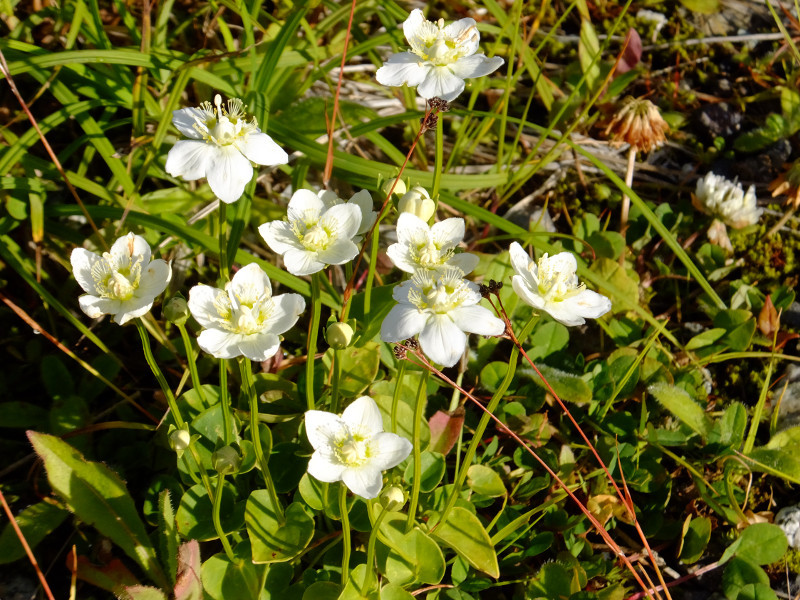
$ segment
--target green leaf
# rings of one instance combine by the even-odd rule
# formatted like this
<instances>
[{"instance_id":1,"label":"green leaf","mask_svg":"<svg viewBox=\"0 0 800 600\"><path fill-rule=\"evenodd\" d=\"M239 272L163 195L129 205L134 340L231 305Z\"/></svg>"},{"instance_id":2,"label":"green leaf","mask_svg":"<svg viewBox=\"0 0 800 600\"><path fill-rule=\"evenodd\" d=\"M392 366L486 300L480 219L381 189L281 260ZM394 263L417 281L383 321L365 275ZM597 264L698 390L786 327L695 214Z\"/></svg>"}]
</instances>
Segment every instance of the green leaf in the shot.
<instances>
[{"instance_id":1,"label":"green leaf","mask_svg":"<svg viewBox=\"0 0 800 600\"><path fill-rule=\"evenodd\" d=\"M63 522L69 513L51 503L41 502L25 508L14 518L29 546L33 549L46 537ZM10 563L26 556L25 550L20 543L13 526L8 522L0 534L0 564Z\"/></svg>"},{"instance_id":2,"label":"green leaf","mask_svg":"<svg viewBox=\"0 0 800 600\"><path fill-rule=\"evenodd\" d=\"M443 553L435 541L427 534L416 528L407 533L405 529L407 518L405 514L397 512L387 512L378 531L380 543L387 547L386 573L389 580L399 585L406 585L415 581L435 585L441 581L445 572L445 561ZM376 504L373 508L373 515L376 519L382 509Z\"/></svg>"},{"instance_id":3,"label":"green leaf","mask_svg":"<svg viewBox=\"0 0 800 600\"><path fill-rule=\"evenodd\" d=\"M748 584L741 588L737 597L736 600L778 600L778 597L768 584L760 583Z\"/></svg>"},{"instance_id":4,"label":"green leaf","mask_svg":"<svg viewBox=\"0 0 800 600\"><path fill-rule=\"evenodd\" d=\"M745 558L734 556L725 567L722 578L722 589L726 597L730 600L736 600L740 590L745 586L752 583L758 583L769 584L769 577L761 567Z\"/></svg>"},{"instance_id":5,"label":"green leaf","mask_svg":"<svg viewBox=\"0 0 800 600\"><path fill-rule=\"evenodd\" d=\"M547 365L539 364L537 367L543 376L562 400L579 405L587 404L592 398L592 390L586 381L578 376ZM547 386L535 371L525 368L519 368L518 373L529 377L542 388L547 390Z\"/></svg>"},{"instance_id":6,"label":"green leaf","mask_svg":"<svg viewBox=\"0 0 800 600\"><path fill-rule=\"evenodd\" d=\"M339 596L339 600L379 600L379 591L377 587L377 582L375 577L370 577L368 581L368 587L365 587L366 579L366 564L360 564L350 571L349 576L343 591Z\"/></svg>"},{"instance_id":7,"label":"green leaf","mask_svg":"<svg viewBox=\"0 0 800 600\"><path fill-rule=\"evenodd\" d=\"M549 321L538 325L533 333L529 338L528 344L532 347L528 352L529 357L535 361L546 357L565 348L569 340L569 333L567 327L555 321Z\"/></svg>"},{"instance_id":8,"label":"green leaf","mask_svg":"<svg viewBox=\"0 0 800 600\"><path fill-rule=\"evenodd\" d=\"M345 397L355 397L361 394L370 385L375 381L380 363L380 344L371 341L360 347L350 346L339 352L341 367L341 377L339 385L340 394Z\"/></svg>"},{"instance_id":9,"label":"green leaf","mask_svg":"<svg viewBox=\"0 0 800 600\"><path fill-rule=\"evenodd\" d=\"M688 518L684 526L680 559L690 565L700 559L710 539L711 531L711 521L706 517L699 517L692 519Z\"/></svg>"},{"instance_id":10,"label":"green leaf","mask_svg":"<svg viewBox=\"0 0 800 600\"><path fill-rule=\"evenodd\" d=\"M751 312L743 309L730 309L721 311L714 316L713 323L715 328L725 328L726 334L721 338L720 342L726 344L731 350L738 351L743 351L748 348L756 328L756 321Z\"/></svg>"},{"instance_id":11,"label":"green leaf","mask_svg":"<svg viewBox=\"0 0 800 600\"><path fill-rule=\"evenodd\" d=\"M734 141L734 149L745 152L755 152L777 142L788 135L792 135L790 126L782 116L776 113L772 113L767 116L764 126L742 134Z\"/></svg>"},{"instance_id":12,"label":"green leaf","mask_svg":"<svg viewBox=\"0 0 800 600\"><path fill-rule=\"evenodd\" d=\"M51 487L80 519L96 528L103 535L109 538L140 566L151 579L163 587L168 587L168 582L157 560L155 551L129 492L120 478L102 464L88 461L76 450L58 438L34 432L28 432L28 436L36 452L43 461Z\"/></svg>"},{"instance_id":13,"label":"green leaf","mask_svg":"<svg viewBox=\"0 0 800 600\"><path fill-rule=\"evenodd\" d=\"M771 564L781 559L785 554L788 547L788 541L784 533L779 526L769 523L755 523L743 530L739 538L727 548L720 559L720 563L725 562L734 556L739 556L759 565Z\"/></svg>"},{"instance_id":14,"label":"green leaf","mask_svg":"<svg viewBox=\"0 0 800 600\"><path fill-rule=\"evenodd\" d=\"M499 568L495 551L490 538L480 521L476 516L464 508L456 506L451 511L446 522L440 524L433 532L433 537L448 546L475 568L495 578L499 577Z\"/></svg>"},{"instance_id":15,"label":"green leaf","mask_svg":"<svg viewBox=\"0 0 800 600\"><path fill-rule=\"evenodd\" d=\"M167 597L160 589L148 586L137 586L126 587L120 596L121 600L167 600Z\"/></svg>"},{"instance_id":16,"label":"green leaf","mask_svg":"<svg viewBox=\"0 0 800 600\"><path fill-rule=\"evenodd\" d=\"M485 465L475 464L470 466L467 472L467 483L470 488L477 493L491 497L506 496L506 488L499 474Z\"/></svg>"},{"instance_id":17,"label":"green leaf","mask_svg":"<svg viewBox=\"0 0 800 600\"><path fill-rule=\"evenodd\" d=\"M712 14L717 13L720 9L719 0L680 0L681 4L682 4L691 11L703 14Z\"/></svg>"},{"instance_id":18,"label":"green leaf","mask_svg":"<svg viewBox=\"0 0 800 600\"><path fill-rule=\"evenodd\" d=\"M174 582L174 574L178 572L178 545L180 541L175 520L175 515L173 507L171 503L169 490L164 490L159 494L158 501L160 548L162 558L167 566L167 573Z\"/></svg>"},{"instance_id":19,"label":"green leaf","mask_svg":"<svg viewBox=\"0 0 800 600\"><path fill-rule=\"evenodd\" d=\"M709 438L709 443L717 443L737 449L741 446L744 438L747 421L747 412L745 407L739 402L735 402L726 408L721 419L715 423Z\"/></svg>"},{"instance_id":20,"label":"green leaf","mask_svg":"<svg viewBox=\"0 0 800 600\"><path fill-rule=\"evenodd\" d=\"M649 386L648 390L656 399L663 406L702 437L706 438L711 430L711 421L701 407L689 395L685 390L665 383L660 382Z\"/></svg>"},{"instance_id":21,"label":"green leaf","mask_svg":"<svg viewBox=\"0 0 800 600\"><path fill-rule=\"evenodd\" d=\"M232 563L223 552L213 556L202 564L201 577L204 590L211 600L229 600L238 598L259 599L260 587L259 575L261 571L250 560L242 559Z\"/></svg>"},{"instance_id":22,"label":"green leaf","mask_svg":"<svg viewBox=\"0 0 800 600\"><path fill-rule=\"evenodd\" d=\"M421 453L421 471L420 490L424 493L432 492L443 478L446 468L444 457L441 453L431 452L426 450ZM409 485L413 485L414 466L413 461L409 461L404 472L404 479Z\"/></svg>"},{"instance_id":23,"label":"green leaf","mask_svg":"<svg viewBox=\"0 0 800 600\"><path fill-rule=\"evenodd\" d=\"M329 581L317 581L310 585L303 593L302 600L337 600L342 591L342 587L340 584Z\"/></svg>"},{"instance_id":24,"label":"green leaf","mask_svg":"<svg viewBox=\"0 0 800 600\"><path fill-rule=\"evenodd\" d=\"M600 54L600 44L596 33L589 19L582 19L578 47L578 51L581 68L586 78L586 82L587 88L591 91L596 90L601 78L599 62Z\"/></svg>"},{"instance_id":25,"label":"green leaf","mask_svg":"<svg viewBox=\"0 0 800 600\"><path fill-rule=\"evenodd\" d=\"M218 539L218 535L212 519L213 506L205 487L201 484L196 484L184 493L176 512L176 522L178 530L185 538L203 541ZM244 507L242 502L236 503L235 487L227 481L223 487L220 512L221 516L221 525L224 532L228 533L240 530L244 518L243 511Z\"/></svg>"},{"instance_id":26,"label":"green leaf","mask_svg":"<svg viewBox=\"0 0 800 600\"><path fill-rule=\"evenodd\" d=\"M389 583L382 588L380 594L380 600L414 600L415 597L394 583Z\"/></svg>"},{"instance_id":27,"label":"green leaf","mask_svg":"<svg viewBox=\"0 0 800 600\"><path fill-rule=\"evenodd\" d=\"M284 513L285 521L280 522L266 490L256 490L248 497L245 515L245 521L252 546L252 561L257 564L283 562L290 560L300 554L308 545L314 535L314 520L305 510L302 504L297 502L290 504Z\"/></svg>"},{"instance_id":28,"label":"green leaf","mask_svg":"<svg viewBox=\"0 0 800 600\"><path fill-rule=\"evenodd\" d=\"M767 473L787 479L789 481L800 484L800 457L796 451L792 449L784 449L766 448L760 447L752 450L749 454L744 457L749 467L754 470Z\"/></svg>"}]
</instances>

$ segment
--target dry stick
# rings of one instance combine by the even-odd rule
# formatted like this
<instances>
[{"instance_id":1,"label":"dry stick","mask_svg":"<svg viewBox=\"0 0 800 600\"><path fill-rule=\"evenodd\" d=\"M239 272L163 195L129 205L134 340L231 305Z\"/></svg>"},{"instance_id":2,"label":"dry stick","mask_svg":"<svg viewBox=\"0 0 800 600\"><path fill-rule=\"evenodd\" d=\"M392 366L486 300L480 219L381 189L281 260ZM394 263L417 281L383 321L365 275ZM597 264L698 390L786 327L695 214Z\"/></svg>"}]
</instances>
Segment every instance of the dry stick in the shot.
<instances>
[{"instance_id":1,"label":"dry stick","mask_svg":"<svg viewBox=\"0 0 800 600\"><path fill-rule=\"evenodd\" d=\"M637 518L632 497L629 492L622 474L625 493L620 489L594 446L561 399L527 354L514 333L509 319L498 294L497 297L500 310L488 299L491 304L506 323L506 332L521 354L544 383L562 410L588 446L608 478L626 509L649 556L661 584L666 585L646 537L642 531ZM672 600L669 591L665 589L668 599Z\"/></svg>"},{"instance_id":2,"label":"dry stick","mask_svg":"<svg viewBox=\"0 0 800 600\"><path fill-rule=\"evenodd\" d=\"M22 107L32 125L36 131L47 152L77 203L99 239L102 246L105 250L109 250L109 246L100 233L97 227L80 198L76 190L70 181L58 158L39 127L37 122L21 95L12 78L4 55L0 50L0 70L7 80L10 88Z\"/></svg>"},{"instance_id":3,"label":"dry stick","mask_svg":"<svg viewBox=\"0 0 800 600\"><path fill-rule=\"evenodd\" d=\"M14 312L33 329L41 334L65 354L79 363L82 367L133 406L154 423L158 423L160 421L152 415L131 397L120 389L107 379L93 367L84 361L52 335L48 332L23 310L3 294L0 292L0 299Z\"/></svg>"},{"instance_id":4,"label":"dry stick","mask_svg":"<svg viewBox=\"0 0 800 600\"><path fill-rule=\"evenodd\" d=\"M334 101L332 114L329 122L328 135L328 146L325 166L323 176L323 185L327 188L332 174L334 149L333 148L334 138L333 134L339 105L340 92L344 76L345 66L355 9L357 0L353 0L351 6L344 44L336 91L334 95Z\"/></svg>"},{"instance_id":5,"label":"dry stick","mask_svg":"<svg viewBox=\"0 0 800 600\"><path fill-rule=\"evenodd\" d=\"M408 349L421 361L418 365L429 370L470 400L493 419L501 429L537 460L550 475L578 506L610 548L614 551L627 567L643 590L647 590L647 595L652 598L648 587L641 578L628 558L606 530L553 470L516 434L512 431L497 417L488 410L482 403L430 363L421 351Z\"/></svg>"},{"instance_id":6,"label":"dry stick","mask_svg":"<svg viewBox=\"0 0 800 600\"><path fill-rule=\"evenodd\" d=\"M349 309L349 302L353 293L354 286L361 260L371 238L388 209L392 195L397 184L412 155L417 144L422 135L429 129L423 125L420 128L390 189L379 212L375 222L365 236L360 251L356 258L352 274L343 293L341 314L340 319L343 323L347 320ZM432 110L428 104L425 115L423 118L423 123L427 122Z\"/></svg>"},{"instance_id":7,"label":"dry stick","mask_svg":"<svg viewBox=\"0 0 800 600\"><path fill-rule=\"evenodd\" d=\"M33 553L16 521L12 512L1 490L0 493L0 500L20 543L23 547L27 555L30 562L34 568L45 592L49 600L55 600L55 599Z\"/></svg>"}]
</instances>

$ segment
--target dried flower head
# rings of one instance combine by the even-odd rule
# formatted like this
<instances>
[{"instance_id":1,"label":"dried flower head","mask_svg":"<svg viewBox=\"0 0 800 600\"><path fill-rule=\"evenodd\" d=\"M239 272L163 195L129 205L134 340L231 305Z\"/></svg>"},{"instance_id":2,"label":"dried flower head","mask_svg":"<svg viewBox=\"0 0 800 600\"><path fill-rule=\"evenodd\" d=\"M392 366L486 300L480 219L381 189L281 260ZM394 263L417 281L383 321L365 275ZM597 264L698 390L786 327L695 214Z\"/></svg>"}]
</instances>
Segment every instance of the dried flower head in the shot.
<instances>
[{"instance_id":1,"label":"dried flower head","mask_svg":"<svg viewBox=\"0 0 800 600\"><path fill-rule=\"evenodd\" d=\"M661 146L666 140L666 134L669 130L669 126L662 118L658 108L649 100L626 97L622 104L605 131L605 135L611 138L613 144L619 145L625 142L637 151L648 152Z\"/></svg>"},{"instance_id":2,"label":"dried flower head","mask_svg":"<svg viewBox=\"0 0 800 600\"><path fill-rule=\"evenodd\" d=\"M800 209L800 158L792 163L786 163L784 166L785 169L774 181L769 184L768 188L772 193L773 198L783 195L786 196L784 203L795 210Z\"/></svg>"}]
</instances>

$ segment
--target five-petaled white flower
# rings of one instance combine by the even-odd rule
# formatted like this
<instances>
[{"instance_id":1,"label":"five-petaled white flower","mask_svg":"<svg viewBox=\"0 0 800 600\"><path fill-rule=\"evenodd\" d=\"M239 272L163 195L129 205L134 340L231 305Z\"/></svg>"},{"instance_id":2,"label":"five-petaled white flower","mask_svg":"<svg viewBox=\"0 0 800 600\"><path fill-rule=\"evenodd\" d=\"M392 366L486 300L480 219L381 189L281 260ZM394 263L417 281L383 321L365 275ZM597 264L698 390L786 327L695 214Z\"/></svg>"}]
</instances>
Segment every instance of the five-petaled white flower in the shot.
<instances>
[{"instance_id":1,"label":"five-petaled white flower","mask_svg":"<svg viewBox=\"0 0 800 600\"><path fill-rule=\"evenodd\" d=\"M481 299L479 288L476 284L463 279L464 272L456 267L447 267L440 271L418 270L411 279L396 286L393 291L393 298L398 302L385 317L381 327L381 340L388 342L398 342L419 334L419 343L424 353L435 362L446 367L453 366L463 354L467 345L466 332L489 336L501 335L505 329L504 323L487 309L478 305Z\"/></svg>"},{"instance_id":2,"label":"five-petaled white flower","mask_svg":"<svg viewBox=\"0 0 800 600\"><path fill-rule=\"evenodd\" d=\"M218 358L233 358L242 355L253 361L263 362L277 353L280 343L279 334L286 332L294 325L305 308L305 301L300 295L292 293L273 297L270 280L264 271L254 262L240 269L226 285L224 290L201 284L190 289L188 305L193 317L205 328L198 336L198 345L206 352Z\"/></svg>"},{"instance_id":3,"label":"five-petaled white flower","mask_svg":"<svg viewBox=\"0 0 800 600\"><path fill-rule=\"evenodd\" d=\"M72 272L80 286L88 293L79 297L79 304L84 313L91 318L98 318L104 314L114 314L113 320L121 325L134 318L141 317L151 309L155 298L164 291L171 278L171 266L162 259L151 260L151 249L143 237L130 233L115 241L109 252L99 255L81 248L74 249L71 255Z\"/></svg>"},{"instance_id":4,"label":"five-petaled white flower","mask_svg":"<svg viewBox=\"0 0 800 600\"><path fill-rule=\"evenodd\" d=\"M173 112L173 124L185 135L191 139L178 141L168 153L165 170L170 174L190 181L206 177L213 192L222 202L231 203L240 198L253 173L251 162L261 165L275 165L288 163L288 154L266 134L259 129L256 120L248 121L241 99L228 99L227 108L223 107L219 93L214 98L215 107L206 101L198 108L185 108Z\"/></svg>"},{"instance_id":5,"label":"five-petaled white flower","mask_svg":"<svg viewBox=\"0 0 800 600\"><path fill-rule=\"evenodd\" d=\"M512 286L515 292L522 300L536 309L547 312L557 321L568 326L582 325L586 318L598 318L609 311L612 305L608 298L593 291L586 289L584 284L579 284L576 272L578 263L571 252L563 252L550 257L546 253L536 262L531 260L529 256L517 242L513 242L509 250L511 262L516 274L512 279Z\"/></svg>"},{"instance_id":6,"label":"five-petaled white flower","mask_svg":"<svg viewBox=\"0 0 800 600\"><path fill-rule=\"evenodd\" d=\"M488 75L500 67L505 61L499 57L488 58L482 54L477 54L480 35L473 19L465 18L445 26L442 18L436 23L426 20L421 10L415 8L403 24L404 34L411 48L411 52L394 53L376 73L378 83L389 86L400 86L404 84L417 87L418 94L425 99L438 97L448 101L454 100L465 88L465 79Z\"/></svg>"},{"instance_id":7,"label":"five-petaled white flower","mask_svg":"<svg viewBox=\"0 0 800 600\"><path fill-rule=\"evenodd\" d=\"M396 227L398 242L387 247L387 254L396 266L403 271L411 273L421 269L440 270L449 267L457 267L465 274L469 273L478 265L479 257L469 253L455 253L457 246L463 239L465 232L465 221L461 218L449 218L430 226L424 221L412 213L400 213Z\"/></svg>"},{"instance_id":8,"label":"five-petaled white flower","mask_svg":"<svg viewBox=\"0 0 800 600\"><path fill-rule=\"evenodd\" d=\"M338 205L345 204L352 204L358 207L361 213L361 224L357 231L357 235L354 239L354 243L359 243L361 236L369 231L377 219L377 214L374 210L372 197L368 190L362 190L356 193L347 201L339 198L337 194L328 190L322 190L318 194L324 205L326 210Z\"/></svg>"},{"instance_id":9,"label":"five-petaled white flower","mask_svg":"<svg viewBox=\"0 0 800 600\"><path fill-rule=\"evenodd\" d=\"M758 222L763 210L758 208L754 185L750 186L746 193L739 182L729 180L710 171L704 178L698 180L695 192L693 196L693 204L700 211L715 217L734 229L740 229Z\"/></svg>"},{"instance_id":10,"label":"five-petaled white flower","mask_svg":"<svg viewBox=\"0 0 800 600\"><path fill-rule=\"evenodd\" d=\"M306 434L314 450L308 466L308 473L322 482L332 483L340 480L354 493L366 499L376 498L382 487L382 471L392 468L405 460L412 450L412 445L408 440L395 434L383 431L383 423L380 411L373 399L367 396L362 396L351 403L340 417L332 413L314 410L306 411L305 416Z\"/></svg>"},{"instance_id":11,"label":"five-petaled white flower","mask_svg":"<svg viewBox=\"0 0 800 600\"><path fill-rule=\"evenodd\" d=\"M320 196L309 190L302 189L296 191L290 200L287 213L288 221L274 221L260 225L259 232L273 251L283 256L286 269L294 275L309 275L319 271L329 264L343 264L353 259L358 253L358 248L353 240L360 228L362 213L360 206L354 202L335 205L326 209L325 204Z\"/></svg>"}]
</instances>

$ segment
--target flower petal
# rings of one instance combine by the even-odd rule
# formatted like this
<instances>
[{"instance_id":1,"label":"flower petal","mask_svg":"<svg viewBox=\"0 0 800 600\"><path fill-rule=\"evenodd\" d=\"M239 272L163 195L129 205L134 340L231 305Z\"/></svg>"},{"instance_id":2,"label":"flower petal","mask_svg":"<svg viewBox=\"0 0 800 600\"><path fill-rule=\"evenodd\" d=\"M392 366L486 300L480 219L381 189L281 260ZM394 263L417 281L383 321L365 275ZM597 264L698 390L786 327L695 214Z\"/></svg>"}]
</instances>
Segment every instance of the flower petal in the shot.
<instances>
[{"instance_id":1,"label":"flower petal","mask_svg":"<svg viewBox=\"0 0 800 600\"><path fill-rule=\"evenodd\" d=\"M431 230L427 223L412 213L402 212L398 218L396 230L398 242L405 245L417 245L428 242ZM461 237L463 238L463 232Z\"/></svg>"},{"instance_id":2,"label":"flower petal","mask_svg":"<svg viewBox=\"0 0 800 600\"><path fill-rule=\"evenodd\" d=\"M289 221L306 221L313 216L313 222L318 220L321 212L325 209L325 205L320 197L310 190L304 189L299 189L294 192L289 202L287 212Z\"/></svg>"},{"instance_id":3,"label":"flower petal","mask_svg":"<svg viewBox=\"0 0 800 600\"><path fill-rule=\"evenodd\" d=\"M429 99L435 97L441 98L449 102L453 100L464 91L465 85L464 80L453 73L448 66L433 66L428 73L425 79L417 88L417 92L422 98Z\"/></svg>"},{"instance_id":4,"label":"flower petal","mask_svg":"<svg viewBox=\"0 0 800 600\"><path fill-rule=\"evenodd\" d=\"M250 263L237 271L232 278L228 285L240 299L244 303L252 304L266 294L267 298L271 298L272 294L272 289L270 279L260 266L255 263Z\"/></svg>"},{"instance_id":5,"label":"flower petal","mask_svg":"<svg viewBox=\"0 0 800 600\"><path fill-rule=\"evenodd\" d=\"M499 57L495 57L489 58L482 54L475 54L460 59L448 66L454 75L462 79L475 78L485 76L493 72L502 66L505 62L503 58Z\"/></svg>"},{"instance_id":6,"label":"flower petal","mask_svg":"<svg viewBox=\"0 0 800 600\"><path fill-rule=\"evenodd\" d=\"M335 265L344 264L354 259L359 251L355 243L350 239L338 239L327 248L316 253L318 260L330 265Z\"/></svg>"},{"instance_id":7,"label":"flower petal","mask_svg":"<svg viewBox=\"0 0 800 600\"><path fill-rule=\"evenodd\" d=\"M90 318L98 318L105 314L116 314L120 307L121 301L107 298L100 298L87 294L79 296L79 305L82 311Z\"/></svg>"},{"instance_id":8,"label":"flower petal","mask_svg":"<svg viewBox=\"0 0 800 600\"><path fill-rule=\"evenodd\" d=\"M612 309L611 301L606 297L593 291L584 289L583 291L558 303L548 303L544 309L556 320L565 325L571 326L583 324L586 318L598 318Z\"/></svg>"},{"instance_id":9,"label":"flower petal","mask_svg":"<svg viewBox=\"0 0 800 600\"><path fill-rule=\"evenodd\" d=\"M466 275L472 272L479 263L480 259L477 255L469 253L459 253L453 255L448 259L447 264L451 265L458 268Z\"/></svg>"},{"instance_id":10,"label":"flower petal","mask_svg":"<svg viewBox=\"0 0 800 600\"><path fill-rule=\"evenodd\" d=\"M444 249L448 249L456 246L463 240L465 233L465 223L463 218L452 217L435 224L431 227L431 235L433 240L436 244Z\"/></svg>"},{"instance_id":11,"label":"flower petal","mask_svg":"<svg viewBox=\"0 0 800 600\"><path fill-rule=\"evenodd\" d=\"M370 443L370 454L374 457L371 464L383 471L392 468L405 460L411 452L413 447L410 441L400 436L393 433L386 432L376 434L372 439Z\"/></svg>"},{"instance_id":12,"label":"flower petal","mask_svg":"<svg viewBox=\"0 0 800 600\"><path fill-rule=\"evenodd\" d=\"M121 302L118 310L114 316L113 320L120 325L123 325L132 319L141 317L148 313L152 307L154 302L154 298L149 296L139 297L135 296L128 300Z\"/></svg>"},{"instance_id":13,"label":"flower petal","mask_svg":"<svg viewBox=\"0 0 800 600\"><path fill-rule=\"evenodd\" d=\"M392 261L395 266L402 271L409 273L413 273L419 267L413 260L408 246L401 243L396 243L391 245L387 248L386 253Z\"/></svg>"},{"instance_id":14,"label":"flower petal","mask_svg":"<svg viewBox=\"0 0 800 600\"><path fill-rule=\"evenodd\" d=\"M346 425L340 417L330 412L314 410L309 410L304 414L306 434L310 443L315 450L324 450L332 448L336 437L339 433L346 429Z\"/></svg>"},{"instance_id":15,"label":"flower petal","mask_svg":"<svg viewBox=\"0 0 800 600\"><path fill-rule=\"evenodd\" d=\"M245 187L252 177L253 169L248 159L232 145L216 149L212 162L208 165L207 174L208 183L216 196L225 203L232 203L239 199L244 192Z\"/></svg>"},{"instance_id":16,"label":"flower petal","mask_svg":"<svg viewBox=\"0 0 800 600\"><path fill-rule=\"evenodd\" d=\"M192 315L198 323L205 328L210 328L219 327L221 318L215 304L215 300L219 294L225 294L224 290L201 284L192 287L189 291L188 307Z\"/></svg>"},{"instance_id":17,"label":"flower petal","mask_svg":"<svg viewBox=\"0 0 800 600\"><path fill-rule=\"evenodd\" d=\"M112 246L109 252L113 256L130 258L142 256L143 267L150 262L151 254L151 250L149 245L143 237L131 233L117 239Z\"/></svg>"},{"instance_id":18,"label":"flower petal","mask_svg":"<svg viewBox=\"0 0 800 600\"><path fill-rule=\"evenodd\" d=\"M173 111L172 123L183 135L196 140L203 140L203 134L196 129L195 124L205 129L206 113L200 109L191 107Z\"/></svg>"},{"instance_id":19,"label":"flower petal","mask_svg":"<svg viewBox=\"0 0 800 600\"><path fill-rule=\"evenodd\" d=\"M70 260L72 267L73 275L83 290L90 294L97 295L99 292L92 274L92 267L99 262L103 263L103 258L100 256L83 248L76 248L71 253Z\"/></svg>"},{"instance_id":20,"label":"flower petal","mask_svg":"<svg viewBox=\"0 0 800 600\"><path fill-rule=\"evenodd\" d=\"M291 224L285 221L272 221L259 226L258 230L264 240L272 251L278 254L284 254L290 250L305 250L292 229Z\"/></svg>"},{"instance_id":21,"label":"flower petal","mask_svg":"<svg viewBox=\"0 0 800 600\"><path fill-rule=\"evenodd\" d=\"M270 358L276 354L280 346L280 340L277 335L271 332L262 332L243 336L238 343L238 352L254 362L262 362Z\"/></svg>"},{"instance_id":22,"label":"flower petal","mask_svg":"<svg viewBox=\"0 0 800 600\"><path fill-rule=\"evenodd\" d=\"M336 482L342 480L342 474L347 467L343 464L335 460L335 457L318 450L312 456L308 464L307 472L319 481L330 483Z\"/></svg>"},{"instance_id":23,"label":"flower petal","mask_svg":"<svg viewBox=\"0 0 800 600\"><path fill-rule=\"evenodd\" d=\"M452 41L462 56L468 56L474 54L478 48L480 39L480 35L477 29L475 20L471 18L464 18L449 24L442 29L442 34L447 41Z\"/></svg>"},{"instance_id":24,"label":"flower petal","mask_svg":"<svg viewBox=\"0 0 800 600\"><path fill-rule=\"evenodd\" d=\"M361 396L348 405L342 414L342 419L353 433L359 432L363 435L369 434L373 435L384 431L383 419L376 402L370 396Z\"/></svg>"},{"instance_id":25,"label":"flower petal","mask_svg":"<svg viewBox=\"0 0 800 600\"><path fill-rule=\"evenodd\" d=\"M400 304L393 307L382 322L380 336L382 341L389 342L398 342L412 337L419 334L425 327L430 316L422 312L414 306L406 304Z\"/></svg>"},{"instance_id":26,"label":"flower petal","mask_svg":"<svg viewBox=\"0 0 800 600\"><path fill-rule=\"evenodd\" d=\"M216 358L230 359L241 355L238 346L239 341L242 336L217 329L205 329L198 336L197 341L200 348Z\"/></svg>"},{"instance_id":27,"label":"flower petal","mask_svg":"<svg viewBox=\"0 0 800 600\"><path fill-rule=\"evenodd\" d=\"M273 299L273 308L272 312L264 323L264 329L276 334L281 334L293 327L304 310L306 305L304 298L298 294L290 293L276 296Z\"/></svg>"},{"instance_id":28,"label":"flower petal","mask_svg":"<svg viewBox=\"0 0 800 600\"><path fill-rule=\"evenodd\" d=\"M163 293L171 279L171 266L165 261L161 259L156 259L150 263L141 275L139 286L135 293L137 297L149 297L151 300Z\"/></svg>"},{"instance_id":29,"label":"flower petal","mask_svg":"<svg viewBox=\"0 0 800 600\"><path fill-rule=\"evenodd\" d=\"M438 34L438 28L436 24L426 19L420 9L413 9L403 24L403 29L406 39L411 47L418 51L422 49L429 43L435 40Z\"/></svg>"},{"instance_id":30,"label":"flower petal","mask_svg":"<svg viewBox=\"0 0 800 600\"><path fill-rule=\"evenodd\" d=\"M350 240L355 236L359 229L362 216L361 210L357 205L348 203L334 206L324 212L319 221L320 226L326 229L336 231L337 238Z\"/></svg>"},{"instance_id":31,"label":"flower petal","mask_svg":"<svg viewBox=\"0 0 800 600\"><path fill-rule=\"evenodd\" d=\"M375 75L376 79L380 84L393 87L398 87L406 84L412 87L420 85L426 78L433 67L415 54L410 52L403 52L394 54L388 58L385 64L378 69Z\"/></svg>"},{"instance_id":32,"label":"flower petal","mask_svg":"<svg viewBox=\"0 0 800 600\"><path fill-rule=\"evenodd\" d=\"M316 252L305 250L291 249L283 255L285 268L292 274L297 276L310 275L318 272L325 268L326 263L318 259Z\"/></svg>"},{"instance_id":33,"label":"flower petal","mask_svg":"<svg viewBox=\"0 0 800 600\"><path fill-rule=\"evenodd\" d=\"M236 140L236 146L243 155L249 160L257 164L270 166L288 163L288 155L279 145L275 143L271 137L264 132L250 134L243 140Z\"/></svg>"},{"instance_id":34,"label":"flower petal","mask_svg":"<svg viewBox=\"0 0 800 600\"><path fill-rule=\"evenodd\" d=\"M512 266L518 275L526 279L530 275L529 266L532 261L530 257L518 242L512 242L509 247L509 254Z\"/></svg>"},{"instance_id":35,"label":"flower petal","mask_svg":"<svg viewBox=\"0 0 800 600\"><path fill-rule=\"evenodd\" d=\"M353 493L366 499L372 499L377 497L381 490L383 484L381 471L369 465L364 465L360 467L353 467L345 469L342 473L341 479L345 484Z\"/></svg>"},{"instance_id":36,"label":"flower petal","mask_svg":"<svg viewBox=\"0 0 800 600\"><path fill-rule=\"evenodd\" d=\"M373 209L373 200L371 195L368 190L361 190L353 195L348 202L356 205L360 209L361 215L361 222L357 234L363 234L369 231L377 218L377 214Z\"/></svg>"},{"instance_id":37,"label":"flower petal","mask_svg":"<svg viewBox=\"0 0 800 600\"><path fill-rule=\"evenodd\" d=\"M481 306L463 306L452 310L449 314L452 318L453 322L463 331L476 334L490 336L497 336L502 334L505 330L505 325L503 321L492 314L491 311Z\"/></svg>"},{"instance_id":38,"label":"flower petal","mask_svg":"<svg viewBox=\"0 0 800 600\"><path fill-rule=\"evenodd\" d=\"M174 177L180 177L188 181L196 180L205 177L211 160L214 155L214 149L204 141L194 140L180 140L168 152L165 169L168 174Z\"/></svg>"},{"instance_id":39,"label":"flower petal","mask_svg":"<svg viewBox=\"0 0 800 600\"><path fill-rule=\"evenodd\" d=\"M545 301L524 277L519 275L512 276L512 287L515 293L527 304L539 310L545 310Z\"/></svg>"},{"instance_id":40,"label":"flower petal","mask_svg":"<svg viewBox=\"0 0 800 600\"><path fill-rule=\"evenodd\" d=\"M466 335L451 319L448 315L433 315L419 336L420 345L424 353L435 362L447 367L454 366L463 354L467 344Z\"/></svg>"}]
</instances>

